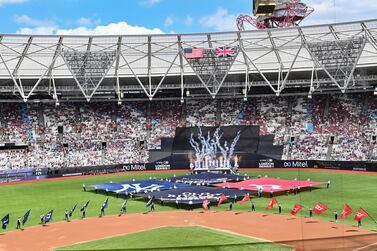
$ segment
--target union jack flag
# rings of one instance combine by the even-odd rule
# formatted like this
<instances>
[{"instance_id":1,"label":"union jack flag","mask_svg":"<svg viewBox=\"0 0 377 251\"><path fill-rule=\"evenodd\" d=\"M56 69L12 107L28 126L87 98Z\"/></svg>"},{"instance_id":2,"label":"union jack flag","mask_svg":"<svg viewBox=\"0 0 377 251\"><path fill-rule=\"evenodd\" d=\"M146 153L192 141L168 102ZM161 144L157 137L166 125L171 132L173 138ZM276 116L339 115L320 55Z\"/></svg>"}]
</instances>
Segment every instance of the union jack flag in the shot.
<instances>
[{"instance_id":1,"label":"union jack flag","mask_svg":"<svg viewBox=\"0 0 377 251\"><path fill-rule=\"evenodd\" d=\"M216 56L219 58L230 57L234 57L236 52L236 48L234 47L219 47L217 48L216 49Z\"/></svg>"}]
</instances>

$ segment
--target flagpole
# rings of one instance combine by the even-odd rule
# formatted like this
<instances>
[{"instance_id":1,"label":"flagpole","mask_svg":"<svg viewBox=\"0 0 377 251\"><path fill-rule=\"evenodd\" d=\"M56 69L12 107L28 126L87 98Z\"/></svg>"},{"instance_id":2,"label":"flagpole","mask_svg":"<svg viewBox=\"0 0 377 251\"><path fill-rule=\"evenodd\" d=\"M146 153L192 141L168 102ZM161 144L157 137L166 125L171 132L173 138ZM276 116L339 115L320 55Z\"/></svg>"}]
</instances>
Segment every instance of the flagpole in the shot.
<instances>
[{"instance_id":1,"label":"flagpole","mask_svg":"<svg viewBox=\"0 0 377 251\"><path fill-rule=\"evenodd\" d=\"M377 222L367 211L362 208L360 209L364 210L368 215L368 217L369 217L373 220L376 225L377 223Z\"/></svg>"}]
</instances>

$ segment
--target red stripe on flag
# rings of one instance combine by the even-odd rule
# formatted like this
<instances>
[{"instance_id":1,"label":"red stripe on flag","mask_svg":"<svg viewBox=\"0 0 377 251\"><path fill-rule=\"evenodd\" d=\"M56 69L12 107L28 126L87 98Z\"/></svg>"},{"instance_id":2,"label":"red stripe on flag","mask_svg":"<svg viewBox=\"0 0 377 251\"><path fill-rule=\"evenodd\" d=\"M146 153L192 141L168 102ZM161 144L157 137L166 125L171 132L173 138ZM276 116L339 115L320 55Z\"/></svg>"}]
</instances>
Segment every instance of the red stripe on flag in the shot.
<instances>
[{"instance_id":1,"label":"red stripe on flag","mask_svg":"<svg viewBox=\"0 0 377 251\"><path fill-rule=\"evenodd\" d=\"M219 207L222 203L223 202L227 200L227 197L223 194L221 194L220 201L219 199L218 205Z\"/></svg>"},{"instance_id":2,"label":"red stripe on flag","mask_svg":"<svg viewBox=\"0 0 377 251\"><path fill-rule=\"evenodd\" d=\"M319 215L329 209L328 208L325 204L324 204L320 202L318 202L316 206L313 208L313 212L314 212L318 215Z\"/></svg>"},{"instance_id":3,"label":"red stripe on flag","mask_svg":"<svg viewBox=\"0 0 377 251\"><path fill-rule=\"evenodd\" d=\"M273 209L274 205L277 204L277 199L274 197L273 197L270 202L267 206L266 208L269 209Z\"/></svg>"},{"instance_id":4,"label":"red stripe on flag","mask_svg":"<svg viewBox=\"0 0 377 251\"><path fill-rule=\"evenodd\" d=\"M299 204L295 204L291 212L292 215L296 215L303 207L303 206Z\"/></svg>"},{"instance_id":5,"label":"red stripe on flag","mask_svg":"<svg viewBox=\"0 0 377 251\"><path fill-rule=\"evenodd\" d=\"M367 212L361 208L359 208L356 215L354 216L354 220L358 221L364 218L369 216Z\"/></svg>"},{"instance_id":6,"label":"red stripe on flag","mask_svg":"<svg viewBox=\"0 0 377 251\"><path fill-rule=\"evenodd\" d=\"M246 194L242 200L241 203L241 205L243 205L248 201L250 201L250 195L248 194Z\"/></svg>"},{"instance_id":7,"label":"red stripe on flag","mask_svg":"<svg viewBox=\"0 0 377 251\"><path fill-rule=\"evenodd\" d=\"M352 210L348 204L344 204L344 206L341 214L340 219L345 219L348 215L352 214L353 211Z\"/></svg>"}]
</instances>

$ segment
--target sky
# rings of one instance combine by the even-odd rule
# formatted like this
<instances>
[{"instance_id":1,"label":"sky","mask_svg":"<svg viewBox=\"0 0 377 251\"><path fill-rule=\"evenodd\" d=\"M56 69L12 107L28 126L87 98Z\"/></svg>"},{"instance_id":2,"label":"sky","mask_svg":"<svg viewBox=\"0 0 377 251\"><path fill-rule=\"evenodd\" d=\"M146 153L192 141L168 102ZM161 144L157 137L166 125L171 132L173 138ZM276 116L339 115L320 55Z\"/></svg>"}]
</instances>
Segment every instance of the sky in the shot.
<instances>
[{"instance_id":1,"label":"sky","mask_svg":"<svg viewBox=\"0 0 377 251\"><path fill-rule=\"evenodd\" d=\"M138 34L179 33L226 31L236 30L235 19L240 14L252 14L252 0L137 0L4 0L0 0L0 33L5 34L15 33L34 34L75 34L79 35ZM359 0L355 1L345 0L304 0L305 3L314 8L315 12L308 17L301 25L308 25L370 19L377 18L377 0ZM252 27L246 25L246 29L253 29Z\"/></svg>"}]
</instances>

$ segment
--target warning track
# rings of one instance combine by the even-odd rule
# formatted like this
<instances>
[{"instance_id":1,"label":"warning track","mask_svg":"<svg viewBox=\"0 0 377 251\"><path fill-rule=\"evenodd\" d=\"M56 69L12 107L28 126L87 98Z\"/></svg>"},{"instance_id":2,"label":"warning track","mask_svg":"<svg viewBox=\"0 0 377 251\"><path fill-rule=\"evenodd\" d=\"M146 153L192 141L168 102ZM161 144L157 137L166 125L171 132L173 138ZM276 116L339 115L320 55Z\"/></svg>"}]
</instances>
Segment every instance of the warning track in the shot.
<instances>
[{"instance_id":1,"label":"warning track","mask_svg":"<svg viewBox=\"0 0 377 251\"><path fill-rule=\"evenodd\" d=\"M284 215L243 212L244 213L230 212L200 212L196 211L182 212L163 212L143 214L131 214L120 217L116 216L108 216L100 218L91 218L69 222L62 222L54 223L44 227L40 226L30 227L23 231L13 231L0 235L0 250L52 250L58 247L120 235L157 228L163 226L203 226L270 241L291 246L297 250L375 250L377 246L377 234L370 231L352 226L306 218L295 217Z\"/></svg>"}]
</instances>

